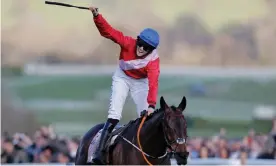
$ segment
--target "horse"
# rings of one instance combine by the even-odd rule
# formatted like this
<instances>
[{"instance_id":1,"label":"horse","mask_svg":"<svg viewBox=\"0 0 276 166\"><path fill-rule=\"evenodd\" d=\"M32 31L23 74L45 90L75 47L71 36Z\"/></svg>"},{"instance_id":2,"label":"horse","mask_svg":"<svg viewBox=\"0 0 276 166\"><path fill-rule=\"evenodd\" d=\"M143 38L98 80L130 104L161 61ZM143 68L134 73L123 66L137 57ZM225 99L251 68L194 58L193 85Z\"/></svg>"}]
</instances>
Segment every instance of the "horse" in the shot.
<instances>
[{"instance_id":1,"label":"horse","mask_svg":"<svg viewBox=\"0 0 276 166\"><path fill-rule=\"evenodd\" d=\"M134 120L132 120L124 126L117 126L109 136L108 140L105 147L105 157L108 165L171 165L170 157L174 156L178 165L186 165L189 154L186 148L187 132L187 124L183 112L186 107L186 99L184 95L178 107L173 106L168 106L163 97L160 98L160 109L156 109L151 115L142 116ZM100 123L90 129L83 137L77 150L75 161L75 165L93 165L91 158L89 155L89 150L92 146L91 142L103 127L105 123Z\"/></svg>"}]
</instances>

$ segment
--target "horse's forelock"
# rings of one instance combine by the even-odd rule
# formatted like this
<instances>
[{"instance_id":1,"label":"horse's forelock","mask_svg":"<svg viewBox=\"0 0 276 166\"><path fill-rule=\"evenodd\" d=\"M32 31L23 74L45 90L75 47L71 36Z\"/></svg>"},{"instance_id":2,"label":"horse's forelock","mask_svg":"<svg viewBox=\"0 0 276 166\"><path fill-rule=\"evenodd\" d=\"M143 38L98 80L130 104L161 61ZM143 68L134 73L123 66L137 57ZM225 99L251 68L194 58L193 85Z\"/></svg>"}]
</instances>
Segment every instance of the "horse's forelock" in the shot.
<instances>
[{"instance_id":1,"label":"horse's forelock","mask_svg":"<svg viewBox=\"0 0 276 166\"><path fill-rule=\"evenodd\" d=\"M173 113L175 113L180 114L178 113L182 114L182 113L179 109L179 108L173 105L170 107Z\"/></svg>"},{"instance_id":2,"label":"horse's forelock","mask_svg":"<svg viewBox=\"0 0 276 166\"><path fill-rule=\"evenodd\" d=\"M177 111L177 107L173 105L172 104L171 108L173 111Z\"/></svg>"},{"instance_id":3,"label":"horse's forelock","mask_svg":"<svg viewBox=\"0 0 276 166\"><path fill-rule=\"evenodd\" d=\"M177 107L173 105L172 104L171 108L173 112L173 113L178 114L182 114L183 116L185 128L187 127L187 122L185 118L185 117L181 111L179 111Z\"/></svg>"}]
</instances>

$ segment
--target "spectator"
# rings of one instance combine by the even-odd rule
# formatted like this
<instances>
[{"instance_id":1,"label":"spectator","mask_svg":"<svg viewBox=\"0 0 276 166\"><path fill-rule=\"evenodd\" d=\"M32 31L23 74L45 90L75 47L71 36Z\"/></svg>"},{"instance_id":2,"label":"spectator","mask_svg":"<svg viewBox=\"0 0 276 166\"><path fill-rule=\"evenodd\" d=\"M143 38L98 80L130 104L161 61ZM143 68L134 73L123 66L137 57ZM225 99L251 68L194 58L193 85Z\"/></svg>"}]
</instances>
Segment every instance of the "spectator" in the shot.
<instances>
[{"instance_id":1,"label":"spectator","mask_svg":"<svg viewBox=\"0 0 276 166\"><path fill-rule=\"evenodd\" d=\"M247 160L248 156L248 153L246 149L242 149L240 155L240 164L242 165L246 165Z\"/></svg>"},{"instance_id":2,"label":"spectator","mask_svg":"<svg viewBox=\"0 0 276 166\"><path fill-rule=\"evenodd\" d=\"M14 147L12 143L12 140L8 138L7 138L3 140L2 143L2 150L1 159L1 163L12 163L16 162L14 160Z\"/></svg>"},{"instance_id":3,"label":"spectator","mask_svg":"<svg viewBox=\"0 0 276 166\"><path fill-rule=\"evenodd\" d=\"M74 158L76 154L78 146L78 142L77 142L73 140L68 139L66 143L67 145L67 149L69 150L69 154L71 158Z\"/></svg>"},{"instance_id":4,"label":"spectator","mask_svg":"<svg viewBox=\"0 0 276 166\"><path fill-rule=\"evenodd\" d=\"M54 150L53 149L50 145L45 145L47 146L42 147L40 152L39 152L37 157L36 159L36 163L50 163L53 157Z\"/></svg>"},{"instance_id":5,"label":"spectator","mask_svg":"<svg viewBox=\"0 0 276 166\"><path fill-rule=\"evenodd\" d=\"M200 149L199 156L201 158L208 158L209 156L209 151L207 147L206 146L202 146Z\"/></svg>"},{"instance_id":6,"label":"spectator","mask_svg":"<svg viewBox=\"0 0 276 166\"><path fill-rule=\"evenodd\" d=\"M274 135L270 135L267 141L266 142L263 150L257 158L262 159L276 159L276 134Z\"/></svg>"},{"instance_id":7,"label":"spectator","mask_svg":"<svg viewBox=\"0 0 276 166\"><path fill-rule=\"evenodd\" d=\"M28 158L27 155L23 149L18 145L14 145L12 139L8 138L7 138L3 140L2 149L3 150L1 156L1 163L26 163L28 162Z\"/></svg>"},{"instance_id":8,"label":"spectator","mask_svg":"<svg viewBox=\"0 0 276 166\"><path fill-rule=\"evenodd\" d=\"M69 154L68 154L64 152L59 152L57 155L57 163L66 164L70 162L70 158Z\"/></svg>"},{"instance_id":9,"label":"spectator","mask_svg":"<svg viewBox=\"0 0 276 166\"><path fill-rule=\"evenodd\" d=\"M223 159L228 159L229 157L230 152L229 152L228 148L224 147L225 148L221 148L219 151L219 157Z\"/></svg>"}]
</instances>

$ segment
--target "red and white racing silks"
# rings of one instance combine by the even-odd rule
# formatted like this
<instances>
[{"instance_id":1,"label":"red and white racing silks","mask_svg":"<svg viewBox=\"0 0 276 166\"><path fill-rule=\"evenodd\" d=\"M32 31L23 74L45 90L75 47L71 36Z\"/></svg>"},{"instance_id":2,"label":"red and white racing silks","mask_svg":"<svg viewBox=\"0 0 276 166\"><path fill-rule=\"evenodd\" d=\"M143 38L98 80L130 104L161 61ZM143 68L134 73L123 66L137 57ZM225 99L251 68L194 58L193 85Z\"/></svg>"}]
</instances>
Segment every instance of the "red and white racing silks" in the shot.
<instances>
[{"instance_id":1,"label":"red and white racing silks","mask_svg":"<svg viewBox=\"0 0 276 166\"><path fill-rule=\"evenodd\" d=\"M158 90L158 82L160 70L159 65L160 60L158 55L157 50L153 50L152 53L144 57L140 57L136 56L136 39L129 36L126 36L121 32L115 29L111 25L110 26L100 13L97 17L94 17L94 21L99 31L102 36L109 39L113 41L121 46L121 50L119 60L119 65L126 75L132 78L137 79L148 78L149 86L149 90L147 100L149 105L156 106L156 101Z\"/></svg>"}]
</instances>

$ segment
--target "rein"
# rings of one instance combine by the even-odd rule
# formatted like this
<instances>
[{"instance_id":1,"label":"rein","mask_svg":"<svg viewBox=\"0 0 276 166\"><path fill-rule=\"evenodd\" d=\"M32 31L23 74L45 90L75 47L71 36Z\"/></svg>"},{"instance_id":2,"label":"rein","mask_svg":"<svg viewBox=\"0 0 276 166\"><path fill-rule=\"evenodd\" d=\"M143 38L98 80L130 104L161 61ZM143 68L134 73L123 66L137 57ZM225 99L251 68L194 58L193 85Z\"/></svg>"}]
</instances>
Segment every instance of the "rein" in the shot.
<instances>
[{"instance_id":1,"label":"rein","mask_svg":"<svg viewBox=\"0 0 276 166\"><path fill-rule=\"evenodd\" d=\"M137 138L139 147L143 152L142 147L140 141L140 132L143 125L147 117L148 116L144 116L139 126L137 133ZM144 160L146 161L148 165L152 166L153 165L149 162L144 153L142 153Z\"/></svg>"},{"instance_id":2,"label":"rein","mask_svg":"<svg viewBox=\"0 0 276 166\"><path fill-rule=\"evenodd\" d=\"M154 157L148 154L143 151L138 147L130 141L124 137L120 135L117 135L120 137L125 141L131 145L139 151L144 154L148 157L156 159L161 159L165 157L168 153L167 150L164 154L164 155L158 157Z\"/></svg>"}]
</instances>

